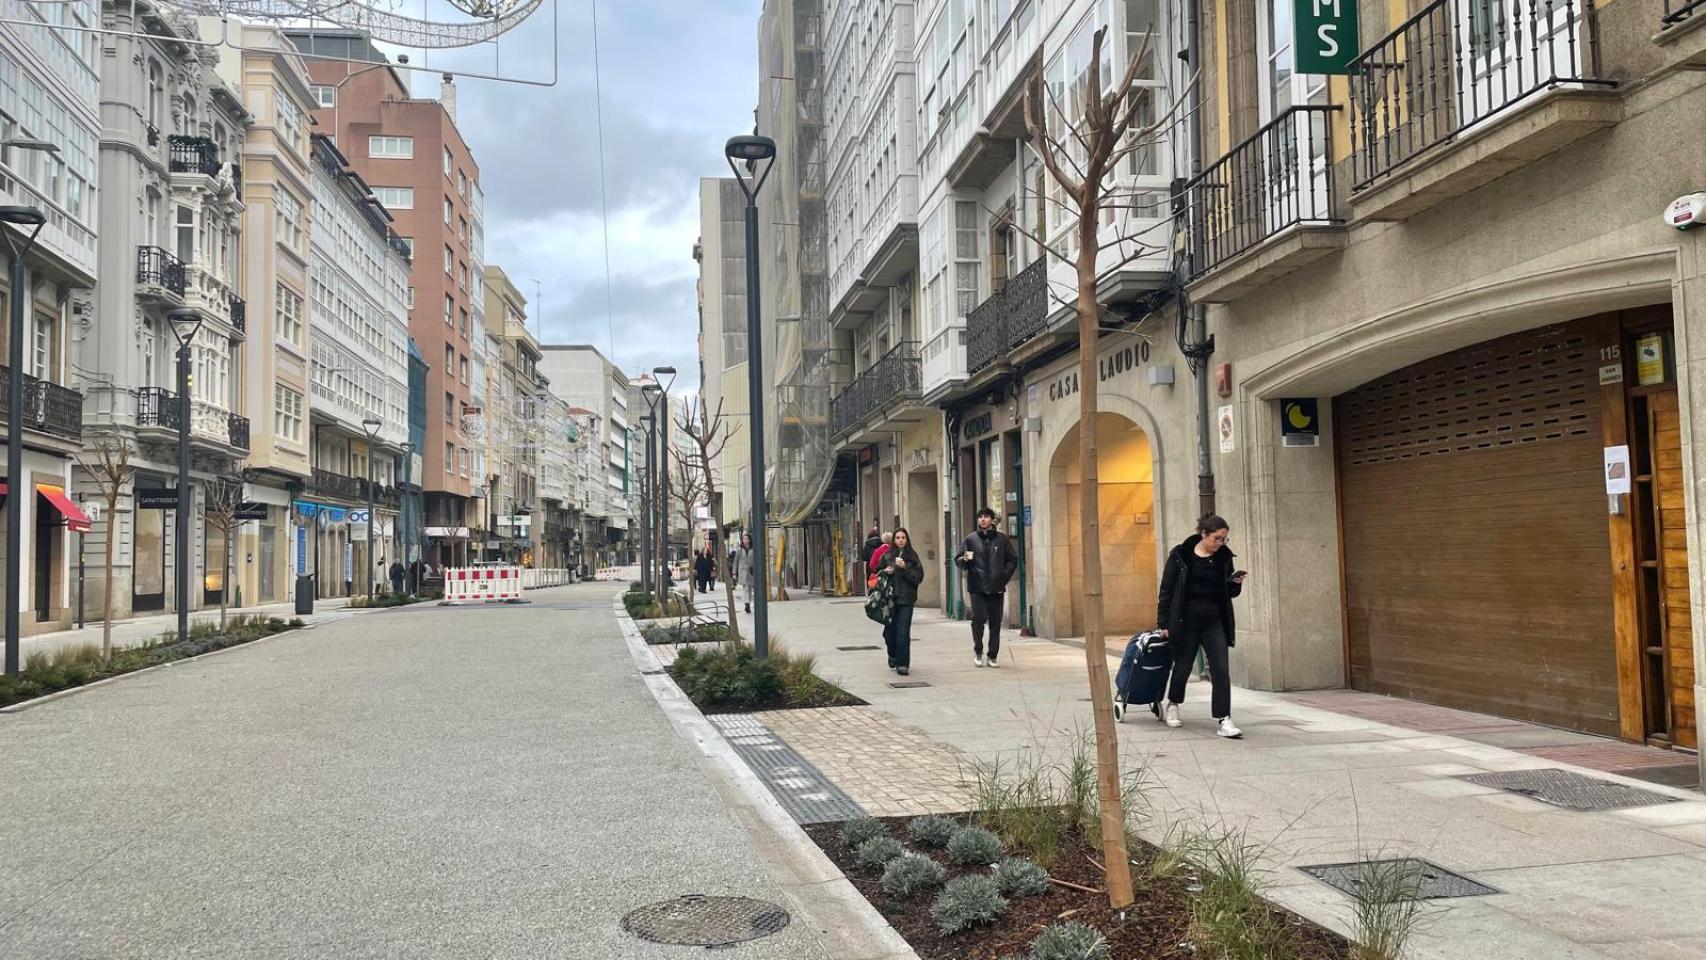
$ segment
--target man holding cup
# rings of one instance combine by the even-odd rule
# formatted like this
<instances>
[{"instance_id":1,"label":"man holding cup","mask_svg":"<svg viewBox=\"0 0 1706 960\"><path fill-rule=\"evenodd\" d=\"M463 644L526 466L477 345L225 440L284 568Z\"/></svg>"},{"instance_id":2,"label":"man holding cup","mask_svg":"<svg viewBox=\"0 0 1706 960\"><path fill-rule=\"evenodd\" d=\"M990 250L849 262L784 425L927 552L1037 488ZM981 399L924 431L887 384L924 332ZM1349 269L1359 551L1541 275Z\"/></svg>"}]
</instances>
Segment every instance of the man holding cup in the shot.
<instances>
[{"instance_id":1,"label":"man holding cup","mask_svg":"<svg viewBox=\"0 0 1706 960\"><path fill-rule=\"evenodd\" d=\"M997 668L1000 649L1000 633L1004 609L1004 590L1017 568L1017 554L1010 538L996 528L996 515L992 509L985 507L977 512L977 529L965 538L955 559L956 565L965 573L966 589L971 608L975 666ZM986 660L983 633L987 623L989 630L989 644Z\"/></svg>"}]
</instances>

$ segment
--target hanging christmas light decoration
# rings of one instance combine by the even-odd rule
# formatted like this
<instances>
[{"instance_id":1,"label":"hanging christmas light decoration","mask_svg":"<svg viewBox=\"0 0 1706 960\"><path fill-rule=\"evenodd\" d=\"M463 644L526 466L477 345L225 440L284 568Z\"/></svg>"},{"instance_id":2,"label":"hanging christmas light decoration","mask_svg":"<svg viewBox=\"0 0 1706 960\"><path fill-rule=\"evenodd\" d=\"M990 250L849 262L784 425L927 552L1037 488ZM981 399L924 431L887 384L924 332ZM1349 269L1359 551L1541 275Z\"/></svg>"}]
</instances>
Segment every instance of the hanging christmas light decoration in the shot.
<instances>
[{"instance_id":1,"label":"hanging christmas light decoration","mask_svg":"<svg viewBox=\"0 0 1706 960\"><path fill-rule=\"evenodd\" d=\"M448 49L490 42L528 19L545 0L445 0L448 4L474 19L462 22L437 21L395 13L370 0L168 0L165 4L193 15L290 22L317 21L357 31L378 42L419 49Z\"/></svg>"}]
</instances>

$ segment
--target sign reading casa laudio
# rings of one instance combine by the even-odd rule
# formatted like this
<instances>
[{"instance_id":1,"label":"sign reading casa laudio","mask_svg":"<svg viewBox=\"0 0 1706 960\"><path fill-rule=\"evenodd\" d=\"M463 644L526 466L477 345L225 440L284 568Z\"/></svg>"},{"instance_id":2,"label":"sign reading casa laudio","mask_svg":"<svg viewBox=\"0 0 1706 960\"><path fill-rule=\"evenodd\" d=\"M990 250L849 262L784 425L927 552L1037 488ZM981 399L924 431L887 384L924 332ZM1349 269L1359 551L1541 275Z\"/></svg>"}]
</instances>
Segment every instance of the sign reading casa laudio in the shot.
<instances>
[{"instance_id":1,"label":"sign reading casa laudio","mask_svg":"<svg viewBox=\"0 0 1706 960\"><path fill-rule=\"evenodd\" d=\"M1349 75L1351 64L1358 54L1358 10L1356 0L1294 0L1294 31L1295 69L1298 74L1331 75Z\"/></svg>"}]
</instances>

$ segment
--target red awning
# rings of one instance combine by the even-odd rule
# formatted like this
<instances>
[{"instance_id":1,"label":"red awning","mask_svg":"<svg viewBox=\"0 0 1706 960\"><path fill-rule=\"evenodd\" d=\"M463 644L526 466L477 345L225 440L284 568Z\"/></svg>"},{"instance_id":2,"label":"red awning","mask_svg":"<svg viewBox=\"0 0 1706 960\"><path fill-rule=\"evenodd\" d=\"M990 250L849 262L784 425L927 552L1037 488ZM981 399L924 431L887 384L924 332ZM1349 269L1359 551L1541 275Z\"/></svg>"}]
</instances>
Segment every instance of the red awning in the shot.
<instances>
[{"instance_id":1,"label":"red awning","mask_svg":"<svg viewBox=\"0 0 1706 960\"><path fill-rule=\"evenodd\" d=\"M39 494L48 500L66 520L67 528L73 532L88 532L91 528L91 521L70 498L66 496L62 488L54 485L37 483L36 488Z\"/></svg>"}]
</instances>

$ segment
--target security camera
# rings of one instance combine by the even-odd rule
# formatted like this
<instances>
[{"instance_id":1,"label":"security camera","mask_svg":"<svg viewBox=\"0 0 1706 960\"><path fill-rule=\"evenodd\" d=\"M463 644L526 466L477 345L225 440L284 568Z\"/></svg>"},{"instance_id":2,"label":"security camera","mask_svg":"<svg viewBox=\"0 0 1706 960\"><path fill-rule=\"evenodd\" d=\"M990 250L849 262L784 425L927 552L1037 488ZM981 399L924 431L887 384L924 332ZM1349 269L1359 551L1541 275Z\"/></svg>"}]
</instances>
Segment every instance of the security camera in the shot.
<instances>
[{"instance_id":1,"label":"security camera","mask_svg":"<svg viewBox=\"0 0 1706 960\"><path fill-rule=\"evenodd\" d=\"M1680 197L1670 203L1665 212L1664 217L1666 224L1683 231L1698 226L1706 217L1706 192L1698 192Z\"/></svg>"}]
</instances>

